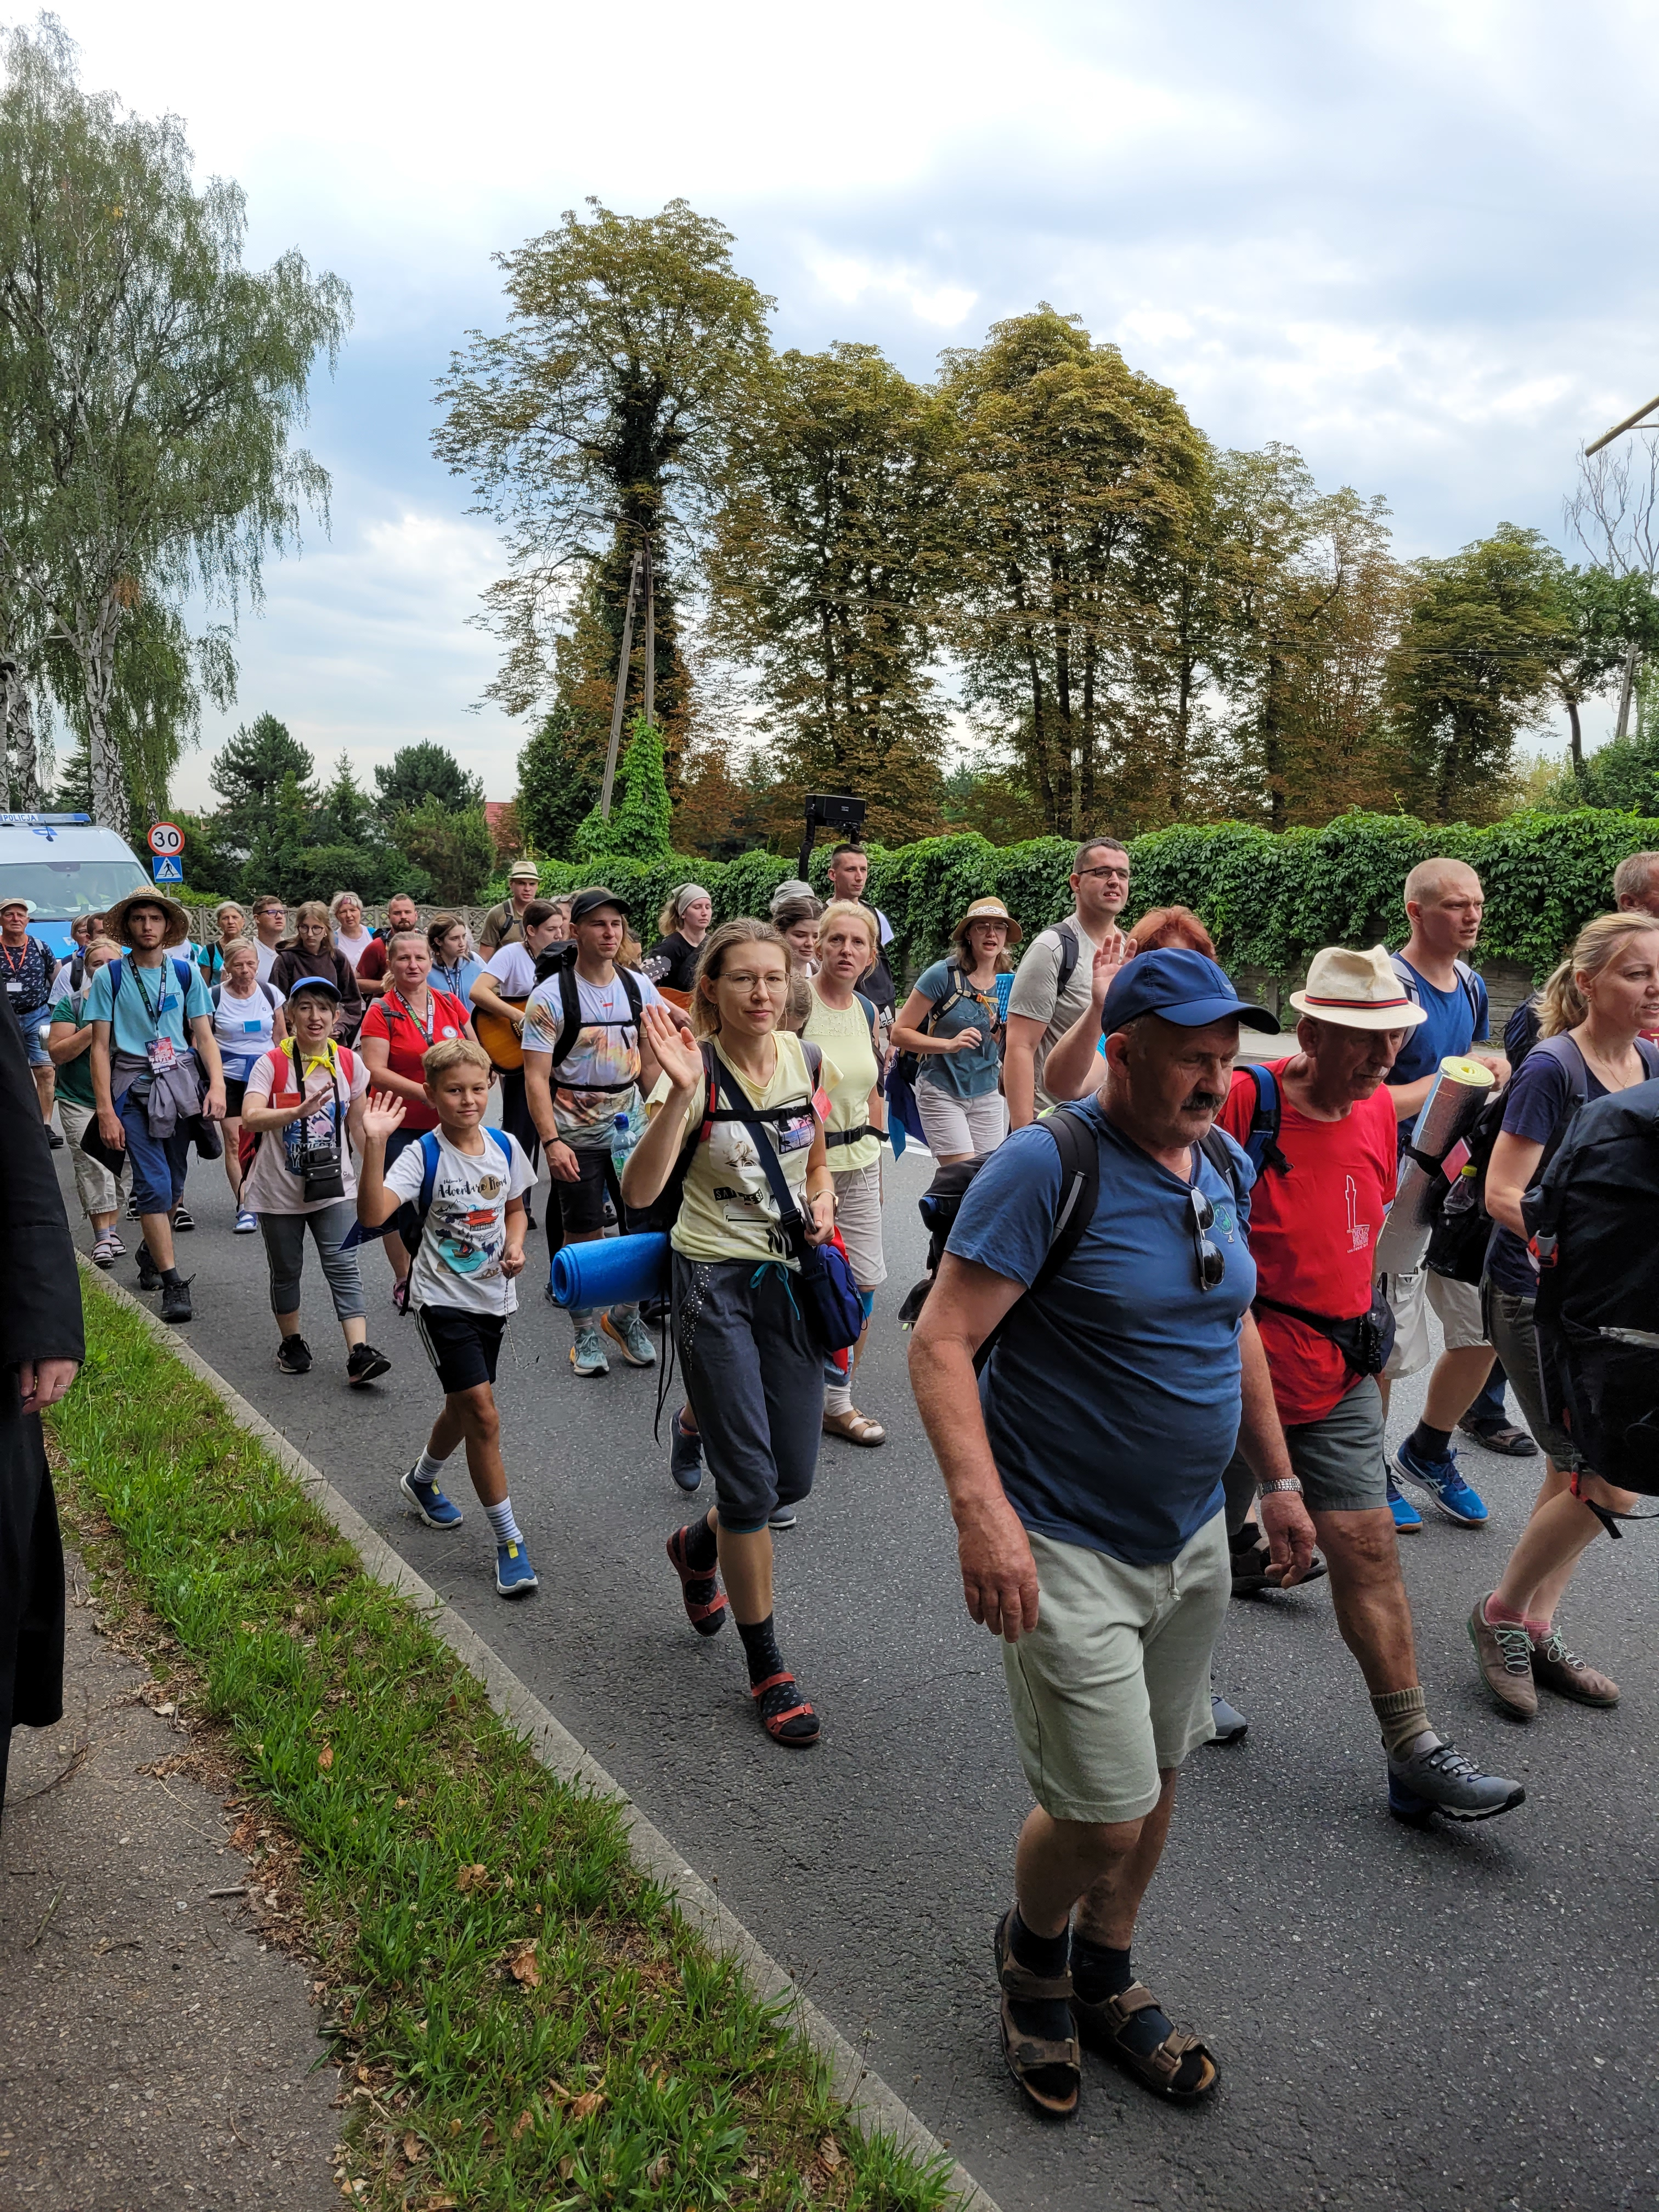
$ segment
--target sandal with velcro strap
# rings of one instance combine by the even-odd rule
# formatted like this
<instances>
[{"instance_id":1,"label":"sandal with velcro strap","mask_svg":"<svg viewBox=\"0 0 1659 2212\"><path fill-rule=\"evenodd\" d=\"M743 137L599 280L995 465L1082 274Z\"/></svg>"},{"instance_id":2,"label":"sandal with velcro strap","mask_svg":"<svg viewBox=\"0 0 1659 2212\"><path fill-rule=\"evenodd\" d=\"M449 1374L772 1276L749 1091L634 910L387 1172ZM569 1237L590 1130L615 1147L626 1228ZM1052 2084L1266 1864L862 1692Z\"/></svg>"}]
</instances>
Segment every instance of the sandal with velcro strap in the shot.
<instances>
[{"instance_id":1,"label":"sandal with velcro strap","mask_svg":"<svg viewBox=\"0 0 1659 2212\"><path fill-rule=\"evenodd\" d=\"M763 1725L772 1740L788 1748L808 1747L817 1741L821 1727L814 1709L804 1698L790 1696L796 1689L796 1678L787 1671L780 1671L750 1686Z\"/></svg>"},{"instance_id":2,"label":"sandal with velcro strap","mask_svg":"<svg viewBox=\"0 0 1659 2212\"><path fill-rule=\"evenodd\" d=\"M866 1448L878 1447L886 1442L886 1431L883 1425L854 1407L841 1413L824 1412L822 1418L822 1432Z\"/></svg>"},{"instance_id":3,"label":"sandal with velcro strap","mask_svg":"<svg viewBox=\"0 0 1659 2212\"><path fill-rule=\"evenodd\" d=\"M1212 2054L1200 2038L1173 2028L1152 2051L1139 2051L1125 2039L1138 2015L1149 2008L1163 2011L1148 1987L1138 1981L1121 1992L1102 2002L1088 2002L1073 1996L1071 2005L1081 2036L1092 2046L1108 2054L1153 2093L1177 2104L1194 2103L1210 2094L1218 2081L1218 2071Z\"/></svg>"},{"instance_id":4,"label":"sandal with velcro strap","mask_svg":"<svg viewBox=\"0 0 1659 2212\"><path fill-rule=\"evenodd\" d=\"M1052 2039L1023 2031L1013 2020L1011 2003L1069 2003L1074 2002L1071 1972L1049 1978L1024 1968L1012 1954L1008 1937L1012 1916L1012 1908L999 1923L994 1939L994 1958L1001 1995L1000 2027L1002 2051L1010 2072L1033 2106L1046 2117L1063 2119L1076 2112L1080 2092L1080 2049L1077 2035Z\"/></svg>"},{"instance_id":5,"label":"sandal with velcro strap","mask_svg":"<svg viewBox=\"0 0 1659 2212\"><path fill-rule=\"evenodd\" d=\"M719 1587L717 1562L700 1570L692 1566L686 1559L686 1528L677 1529L667 1541L666 1553L680 1580L684 1608L689 1620L701 1637L711 1637L722 1627L728 1608L727 1595ZM694 1586L711 1589L713 1595L706 1599L692 1597Z\"/></svg>"}]
</instances>

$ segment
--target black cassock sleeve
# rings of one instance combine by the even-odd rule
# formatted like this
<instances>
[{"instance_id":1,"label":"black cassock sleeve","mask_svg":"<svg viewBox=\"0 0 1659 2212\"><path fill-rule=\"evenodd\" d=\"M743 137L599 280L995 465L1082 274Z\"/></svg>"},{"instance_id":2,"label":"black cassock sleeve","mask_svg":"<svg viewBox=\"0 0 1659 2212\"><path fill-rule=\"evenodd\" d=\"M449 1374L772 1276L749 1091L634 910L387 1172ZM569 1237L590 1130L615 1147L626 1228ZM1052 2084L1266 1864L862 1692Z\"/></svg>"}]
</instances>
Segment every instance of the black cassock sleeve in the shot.
<instances>
[{"instance_id":1,"label":"black cassock sleeve","mask_svg":"<svg viewBox=\"0 0 1659 2212\"><path fill-rule=\"evenodd\" d=\"M14 1367L22 1360L84 1359L81 1288L76 1254L18 1020L8 1002L0 1010L0 1368Z\"/></svg>"}]
</instances>

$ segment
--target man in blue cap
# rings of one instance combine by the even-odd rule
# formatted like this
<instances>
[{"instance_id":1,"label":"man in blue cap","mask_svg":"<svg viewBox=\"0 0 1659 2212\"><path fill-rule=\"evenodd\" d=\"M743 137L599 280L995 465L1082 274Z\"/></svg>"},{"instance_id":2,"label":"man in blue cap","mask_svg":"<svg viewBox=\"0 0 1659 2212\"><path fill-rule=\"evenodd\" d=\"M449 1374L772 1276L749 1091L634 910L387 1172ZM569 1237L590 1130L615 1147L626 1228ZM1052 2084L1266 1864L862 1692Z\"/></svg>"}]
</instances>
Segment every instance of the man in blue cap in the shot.
<instances>
[{"instance_id":1,"label":"man in blue cap","mask_svg":"<svg viewBox=\"0 0 1659 2212\"><path fill-rule=\"evenodd\" d=\"M1079 2035L1098 2044L1158 2095L1188 2103L1213 2089L1218 2069L1201 2039L1176 2030L1131 1967L1132 1930L1168 1834L1177 1769L1211 1735L1210 1653L1231 1590L1222 1478L1237 1441L1262 1485L1262 1524L1286 1585L1306 1572L1315 1540L1275 1412L1267 1365L1250 1310L1257 1282L1247 1239L1252 1170L1240 1146L1212 1127L1228 1093L1241 1022L1271 1030L1273 1017L1242 1001L1214 961L1184 949L1139 957L1112 982L1103 1011L1107 1076L1099 1094L1012 1134L969 1186L914 1338L910 1367L917 1400L950 1495L969 1614L1000 1638L1021 1762L1036 1802L1018 1843L1014 1904L996 1930L1003 2048L1013 2075L1039 2110L1060 2116L1075 2109L1079 2092ZM1062 1208L1087 1203L1087 1188L1061 1164L1074 1139L1098 1169L1095 1201L1074 1244ZM1050 1279L1042 1270L1057 1238L1071 1248ZM976 1388L975 1355L995 1330L995 1344Z\"/></svg>"}]
</instances>

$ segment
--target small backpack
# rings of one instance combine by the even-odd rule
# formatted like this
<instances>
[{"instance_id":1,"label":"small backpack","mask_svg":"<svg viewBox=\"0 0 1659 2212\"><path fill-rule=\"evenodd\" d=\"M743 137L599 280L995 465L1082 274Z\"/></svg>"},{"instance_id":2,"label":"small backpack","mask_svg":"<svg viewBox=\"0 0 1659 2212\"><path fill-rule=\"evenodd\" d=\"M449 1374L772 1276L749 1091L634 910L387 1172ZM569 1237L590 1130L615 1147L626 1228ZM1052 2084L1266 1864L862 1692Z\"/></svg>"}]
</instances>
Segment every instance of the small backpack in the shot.
<instances>
[{"instance_id":1,"label":"small backpack","mask_svg":"<svg viewBox=\"0 0 1659 2212\"><path fill-rule=\"evenodd\" d=\"M1478 1029L1481 1021L1481 1006L1474 970L1467 963L1458 958L1454 963L1455 976L1468 1002L1474 1026ZM1390 955L1390 963L1396 976L1412 1005L1421 1007L1422 1003L1420 980L1416 972L1405 959L1401 952ZM1477 1041L1472 1033L1472 1042Z\"/></svg>"},{"instance_id":2,"label":"small backpack","mask_svg":"<svg viewBox=\"0 0 1659 2212\"><path fill-rule=\"evenodd\" d=\"M635 1030L636 1039L644 1003L635 975L628 968L617 965L616 972L623 984L629 1011L627 1018L614 1022L587 1022L581 1014L575 968L578 949L573 941L544 951L535 961L535 981L538 985L556 975L560 990L561 1024L550 1060L555 1068L569 1054L583 1026Z\"/></svg>"},{"instance_id":3,"label":"small backpack","mask_svg":"<svg viewBox=\"0 0 1659 2212\"><path fill-rule=\"evenodd\" d=\"M1254 1087L1256 1100L1247 1136L1242 1145L1258 1178L1268 1169L1283 1175L1291 1174L1291 1164L1279 1145L1282 1113L1280 1085L1273 1072L1264 1065L1248 1061L1234 1070L1249 1077Z\"/></svg>"},{"instance_id":4,"label":"small backpack","mask_svg":"<svg viewBox=\"0 0 1659 2212\"><path fill-rule=\"evenodd\" d=\"M1610 1483L1648 1497L1659 1496L1659 1079L1589 1103L1575 1113L1538 1183L1526 1194L1522 1205L1540 1271L1534 1322L1547 1413L1566 1431L1589 1470ZM1616 1517L1585 1499L1616 1537Z\"/></svg>"}]
</instances>

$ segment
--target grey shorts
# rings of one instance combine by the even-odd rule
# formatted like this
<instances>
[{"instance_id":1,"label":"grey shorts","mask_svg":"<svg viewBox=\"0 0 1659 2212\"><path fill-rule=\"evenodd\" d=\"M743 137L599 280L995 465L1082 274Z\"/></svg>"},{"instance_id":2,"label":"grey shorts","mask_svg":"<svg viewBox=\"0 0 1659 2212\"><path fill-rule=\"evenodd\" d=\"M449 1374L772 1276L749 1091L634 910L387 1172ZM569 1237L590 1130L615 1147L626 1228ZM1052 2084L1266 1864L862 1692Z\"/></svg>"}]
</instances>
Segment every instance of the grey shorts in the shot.
<instances>
[{"instance_id":1,"label":"grey shorts","mask_svg":"<svg viewBox=\"0 0 1659 2212\"><path fill-rule=\"evenodd\" d=\"M859 1290L872 1291L885 1281L887 1272L883 1249L882 1225L882 1161L878 1158L864 1167L833 1171L836 1224L842 1236Z\"/></svg>"},{"instance_id":2,"label":"grey shorts","mask_svg":"<svg viewBox=\"0 0 1659 2212\"><path fill-rule=\"evenodd\" d=\"M824 1388L823 1355L811 1342L785 1270L779 1263L698 1261L672 1255L673 1322L688 1397L702 1439L704 1460L714 1483L720 1525L734 1534L759 1532L779 1504L798 1502L811 1489L822 1429Z\"/></svg>"},{"instance_id":3,"label":"grey shorts","mask_svg":"<svg viewBox=\"0 0 1659 2212\"><path fill-rule=\"evenodd\" d=\"M1231 1565L1223 1512L1216 1512L1170 1564L1141 1568L1028 1531L1040 1587L1038 1624L1034 1632L1001 1648L1020 1759L1035 1799L1052 1818L1103 1826L1143 1819L1158 1802L1163 1772L1180 1767L1191 1750L1214 1736L1210 1696L1210 1656L1231 1594Z\"/></svg>"},{"instance_id":4,"label":"grey shorts","mask_svg":"<svg viewBox=\"0 0 1659 2212\"><path fill-rule=\"evenodd\" d=\"M1580 1457L1569 1435L1549 1419L1545 1411L1534 1326L1534 1298L1504 1291L1487 1277L1481 1285L1482 1309L1488 1334L1521 1407L1527 1425L1539 1446L1564 1473L1578 1468Z\"/></svg>"},{"instance_id":5,"label":"grey shorts","mask_svg":"<svg viewBox=\"0 0 1659 2212\"><path fill-rule=\"evenodd\" d=\"M1304 1502L1310 1512L1361 1511L1387 1506L1387 1469L1384 1449L1384 1413L1380 1389L1374 1376L1359 1380L1327 1415L1314 1422L1287 1426L1284 1433L1292 1470L1303 1485ZM1244 1516L1233 1511L1234 1497L1254 1486L1254 1478L1242 1453L1237 1453L1225 1474L1230 1525L1237 1527Z\"/></svg>"}]
</instances>

